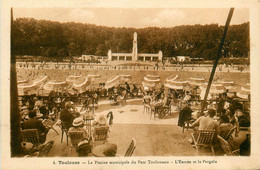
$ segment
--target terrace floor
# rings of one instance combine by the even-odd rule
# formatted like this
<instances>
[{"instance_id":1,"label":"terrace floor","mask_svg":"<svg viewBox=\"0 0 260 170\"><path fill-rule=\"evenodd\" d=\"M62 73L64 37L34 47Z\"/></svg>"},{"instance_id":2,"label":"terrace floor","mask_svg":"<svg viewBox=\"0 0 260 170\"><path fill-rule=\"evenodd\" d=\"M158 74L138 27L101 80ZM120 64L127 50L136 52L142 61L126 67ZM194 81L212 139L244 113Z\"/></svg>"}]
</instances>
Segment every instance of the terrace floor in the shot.
<instances>
[{"instance_id":1,"label":"terrace floor","mask_svg":"<svg viewBox=\"0 0 260 170\"><path fill-rule=\"evenodd\" d=\"M114 123L110 129L108 141L109 143L113 143L117 145L117 155L123 156L133 136L136 139L137 145L135 150L133 156L196 156L196 149L192 147L188 140L191 136L192 130L185 130L182 134L182 128L177 126L178 117L178 113L174 113L171 117L163 119L150 119L150 115L146 113L143 113L143 106L137 103L141 102L136 101L132 101L131 105L119 106L112 106L108 103L104 103L100 105L95 114L105 114L112 110L114 117ZM53 127L59 132L59 136L52 130L50 130L47 136L47 141L52 140L55 142L51 151L49 154L49 157L73 157L77 156L75 150L70 151L70 140L67 147L66 142L65 138L61 144L61 129L57 126ZM235 137L235 139L237 146L245 139L245 132L241 131L238 137ZM208 148L200 148L200 155L206 155L211 156L211 150ZM215 146L215 156L221 156L224 154L220 146Z\"/></svg>"}]
</instances>

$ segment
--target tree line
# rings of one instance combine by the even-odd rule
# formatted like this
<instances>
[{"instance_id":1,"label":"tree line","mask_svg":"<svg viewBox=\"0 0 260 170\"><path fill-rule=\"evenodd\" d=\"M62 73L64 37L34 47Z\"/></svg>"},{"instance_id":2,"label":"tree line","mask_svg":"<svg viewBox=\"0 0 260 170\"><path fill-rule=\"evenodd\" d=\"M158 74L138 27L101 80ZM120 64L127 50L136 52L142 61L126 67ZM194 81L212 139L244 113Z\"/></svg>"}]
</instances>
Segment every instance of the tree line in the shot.
<instances>
[{"instance_id":1,"label":"tree line","mask_svg":"<svg viewBox=\"0 0 260 170\"><path fill-rule=\"evenodd\" d=\"M119 28L71 22L63 23L45 20L38 20L31 18L19 18L13 21L13 25L12 36L14 37L14 41L12 45L13 55L23 55L42 56L51 58L58 57L63 57L80 56L83 54L106 56L109 49L113 52L132 52L133 33L137 31L138 37L138 52L143 53L158 53L161 49L164 57L183 56L189 56L199 58L203 58L206 60L211 60L216 57L218 46L225 26L219 26L218 24L202 25L185 25L168 28L149 27L137 29L138 28ZM249 49L249 22L238 25L232 25L229 27L225 43L223 49L223 57L248 57Z\"/></svg>"}]
</instances>

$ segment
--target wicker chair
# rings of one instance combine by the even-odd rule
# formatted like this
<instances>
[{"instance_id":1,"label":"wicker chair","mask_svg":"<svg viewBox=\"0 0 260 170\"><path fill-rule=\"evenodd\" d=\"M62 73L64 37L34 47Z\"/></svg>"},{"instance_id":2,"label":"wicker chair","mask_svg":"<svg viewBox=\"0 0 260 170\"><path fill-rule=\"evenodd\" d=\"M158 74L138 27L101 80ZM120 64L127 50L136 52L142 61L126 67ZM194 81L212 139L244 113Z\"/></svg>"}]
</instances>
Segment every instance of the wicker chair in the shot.
<instances>
[{"instance_id":1,"label":"wicker chair","mask_svg":"<svg viewBox=\"0 0 260 170\"><path fill-rule=\"evenodd\" d=\"M132 155L136 147L136 139L134 138L132 138L131 142L124 156L127 157L133 156Z\"/></svg>"},{"instance_id":2,"label":"wicker chair","mask_svg":"<svg viewBox=\"0 0 260 170\"><path fill-rule=\"evenodd\" d=\"M69 130L68 135L71 141L71 146L75 148L76 148L81 139L84 137L84 133L86 132L82 131L70 131Z\"/></svg>"},{"instance_id":3,"label":"wicker chair","mask_svg":"<svg viewBox=\"0 0 260 170\"><path fill-rule=\"evenodd\" d=\"M238 156L240 152L240 149L234 150L233 150L231 145L224 139L220 136L218 134L218 138L220 142L222 148L226 156Z\"/></svg>"},{"instance_id":4,"label":"wicker chair","mask_svg":"<svg viewBox=\"0 0 260 170\"><path fill-rule=\"evenodd\" d=\"M35 146L39 145L40 144L38 130L36 129L24 129L26 130L22 130L22 135L24 143L25 142L29 142L33 144Z\"/></svg>"},{"instance_id":5,"label":"wicker chair","mask_svg":"<svg viewBox=\"0 0 260 170\"><path fill-rule=\"evenodd\" d=\"M94 129L93 136L93 140L95 145L103 144L107 142L109 127L110 126L98 126L100 127L95 127Z\"/></svg>"},{"instance_id":6,"label":"wicker chair","mask_svg":"<svg viewBox=\"0 0 260 170\"><path fill-rule=\"evenodd\" d=\"M197 153L198 156L199 154L199 147L203 146L204 147L211 147L212 154L214 157L214 148L212 143L215 132L215 130L199 130L196 136L193 132L191 135L194 142L194 145L192 146L196 147Z\"/></svg>"}]
</instances>

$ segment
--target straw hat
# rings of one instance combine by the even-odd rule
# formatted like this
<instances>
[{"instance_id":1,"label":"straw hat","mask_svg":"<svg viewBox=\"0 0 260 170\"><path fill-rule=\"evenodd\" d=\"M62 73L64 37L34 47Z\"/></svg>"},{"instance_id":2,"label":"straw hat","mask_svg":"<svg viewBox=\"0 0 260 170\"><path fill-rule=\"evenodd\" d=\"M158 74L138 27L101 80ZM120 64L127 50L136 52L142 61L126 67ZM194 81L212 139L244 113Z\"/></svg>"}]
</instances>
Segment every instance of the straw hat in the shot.
<instances>
[{"instance_id":1,"label":"straw hat","mask_svg":"<svg viewBox=\"0 0 260 170\"><path fill-rule=\"evenodd\" d=\"M77 117L79 118L75 118L73 121L73 124L72 125L76 127L81 126L84 122L82 118L81 117Z\"/></svg>"},{"instance_id":2,"label":"straw hat","mask_svg":"<svg viewBox=\"0 0 260 170\"><path fill-rule=\"evenodd\" d=\"M94 149L93 148L94 155L98 156L99 157L112 157L116 155L117 149L117 145L113 144L111 144L105 143L107 144L100 145Z\"/></svg>"},{"instance_id":3,"label":"straw hat","mask_svg":"<svg viewBox=\"0 0 260 170\"><path fill-rule=\"evenodd\" d=\"M77 150L79 150L85 147L88 147L90 144L88 139L86 138L82 138L80 142L78 144Z\"/></svg>"},{"instance_id":4,"label":"straw hat","mask_svg":"<svg viewBox=\"0 0 260 170\"><path fill-rule=\"evenodd\" d=\"M107 117L106 119L105 115L101 115L101 117L100 115L97 121L99 124L106 124L107 122Z\"/></svg>"}]
</instances>

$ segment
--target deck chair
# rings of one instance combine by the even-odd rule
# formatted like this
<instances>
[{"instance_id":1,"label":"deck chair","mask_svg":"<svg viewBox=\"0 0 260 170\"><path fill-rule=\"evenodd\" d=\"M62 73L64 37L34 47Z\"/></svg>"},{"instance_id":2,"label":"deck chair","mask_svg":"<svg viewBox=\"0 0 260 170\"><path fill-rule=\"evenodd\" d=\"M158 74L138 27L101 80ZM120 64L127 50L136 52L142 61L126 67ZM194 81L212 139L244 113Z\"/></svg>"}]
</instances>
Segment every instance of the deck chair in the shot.
<instances>
[{"instance_id":1,"label":"deck chair","mask_svg":"<svg viewBox=\"0 0 260 170\"><path fill-rule=\"evenodd\" d=\"M49 141L39 152L38 158L39 157L47 157L53 146L54 142L53 140Z\"/></svg>"},{"instance_id":2,"label":"deck chair","mask_svg":"<svg viewBox=\"0 0 260 170\"><path fill-rule=\"evenodd\" d=\"M93 136L93 140L95 145L103 144L107 142L109 127L110 126L98 126L100 127L95 127L94 129Z\"/></svg>"},{"instance_id":3,"label":"deck chair","mask_svg":"<svg viewBox=\"0 0 260 170\"><path fill-rule=\"evenodd\" d=\"M199 130L196 136L193 132L191 135L194 142L194 145L192 146L196 147L197 153L198 156L199 154L199 147L203 146L204 147L211 147L212 154L214 157L214 148L212 143L215 131L216 130Z\"/></svg>"},{"instance_id":4,"label":"deck chair","mask_svg":"<svg viewBox=\"0 0 260 170\"><path fill-rule=\"evenodd\" d=\"M226 136L223 138L226 140L230 140L228 139L232 138L232 134L234 133L237 128L235 125L231 130L230 128L230 130Z\"/></svg>"},{"instance_id":5,"label":"deck chair","mask_svg":"<svg viewBox=\"0 0 260 170\"><path fill-rule=\"evenodd\" d=\"M38 129L24 129L26 130L22 130L22 135L24 143L25 142L29 142L31 143L35 146L39 145L40 143L39 138Z\"/></svg>"},{"instance_id":6,"label":"deck chair","mask_svg":"<svg viewBox=\"0 0 260 170\"><path fill-rule=\"evenodd\" d=\"M233 150L231 145L224 139L220 136L218 134L218 139L220 142L222 148L225 154L225 156L238 156L240 152L240 149L234 150Z\"/></svg>"},{"instance_id":7,"label":"deck chair","mask_svg":"<svg viewBox=\"0 0 260 170\"><path fill-rule=\"evenodd\" d=\"M127 157L131 157L136 147L136 139L134 138L133 137L128 148L126 151L126 152L124 156Z\"/></svg>"}]
</instances>

